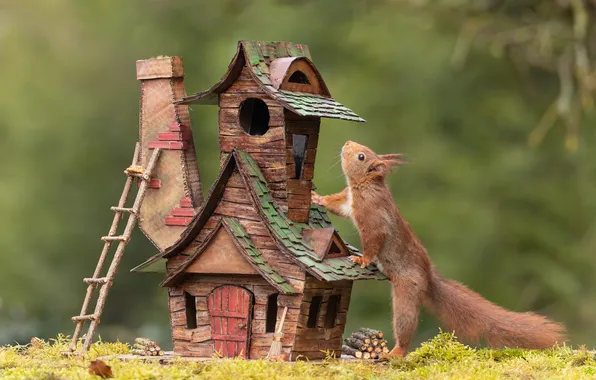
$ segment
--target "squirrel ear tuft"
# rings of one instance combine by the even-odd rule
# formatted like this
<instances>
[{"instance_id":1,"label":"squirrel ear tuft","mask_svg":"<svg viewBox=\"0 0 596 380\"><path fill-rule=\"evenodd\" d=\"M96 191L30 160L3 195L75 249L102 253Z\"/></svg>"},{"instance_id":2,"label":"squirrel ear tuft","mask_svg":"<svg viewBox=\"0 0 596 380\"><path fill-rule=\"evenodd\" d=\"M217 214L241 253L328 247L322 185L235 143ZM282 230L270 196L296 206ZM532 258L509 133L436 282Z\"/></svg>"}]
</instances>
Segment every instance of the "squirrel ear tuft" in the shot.
<instances>
[{"instance_id":1,"label":"squirrel ear tuft","mask_svg":"<svg viewBox=\"0 0 596 380\"><path fill-rule=\"evenodd\" d=\"M375 159L370 164L367 171L370 173L371 172L385 173L388 168L388 166L386 162L381 160Z\"/></svg>"},{"instance_id":2,"label":"squirrel ear tuft","mask_svg":"<svg viewBox=\"0 0 596 380\"><path fill-rule=\"evenodd\" d=\"M390 168L397 166L401 166L405 164L407 162L403 160L403 155L401 154L385 154L377 156Z\"/></svg>"}]
</instances>

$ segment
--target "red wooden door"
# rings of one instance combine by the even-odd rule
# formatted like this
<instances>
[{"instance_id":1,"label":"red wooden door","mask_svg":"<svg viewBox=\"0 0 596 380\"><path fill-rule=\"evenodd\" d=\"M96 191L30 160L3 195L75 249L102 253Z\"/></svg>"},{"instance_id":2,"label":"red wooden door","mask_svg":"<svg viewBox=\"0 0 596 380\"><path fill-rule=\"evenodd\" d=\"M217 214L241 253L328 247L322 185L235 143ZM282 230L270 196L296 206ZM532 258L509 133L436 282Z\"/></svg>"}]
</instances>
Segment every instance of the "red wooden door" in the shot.
<instances>
[{"instance_id":1,"label":"red wooden door","mask_svg":"<svg viewBox=\"0 0 596 380\"><path fill-rule=\"evenodd\" d=\"M252 294L243 288L235 286L221 286L212 291L208 299L208 306L213 339L215 344L215 350L224 357L234 357L241 356L244 358L248 358L248 335L250 327L250 319L252 312Z\"/></svg>"}]
</instances>

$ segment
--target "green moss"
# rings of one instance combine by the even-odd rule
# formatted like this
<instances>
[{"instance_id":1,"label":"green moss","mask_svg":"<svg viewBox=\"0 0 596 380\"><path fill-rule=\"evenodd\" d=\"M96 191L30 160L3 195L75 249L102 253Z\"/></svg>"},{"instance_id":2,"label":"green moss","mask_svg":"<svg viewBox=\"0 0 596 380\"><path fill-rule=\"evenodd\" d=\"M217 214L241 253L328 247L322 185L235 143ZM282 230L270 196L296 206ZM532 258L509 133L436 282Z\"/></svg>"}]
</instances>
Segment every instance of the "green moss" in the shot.
<instances>
[{"instance_id":1,"label":"green moss","mask_svg":"<svg viewBox=\"0 0 596 380\"><path fill-rule=\"evenodd\" d=\"M544 351L515 349L496 350L492 349L475 349L459 343L452 334L441 333L405 358L381 363L354 361L347 362L331 358L319 363L304 362L292 363L283 363L263 361L246 361L238 359L222 359L203 363L189 362L179 359L167 365L138 361L105 360L117 378L124 379L245 379L415 379L426 378L459 379L593 379L596 374L596 364L593 351L582 348L561 347ZM31 346L8 346L0 349L0 379L99 379L87 373L89 361L101 356L129 353L131 348L125 343L100 342L93 344L85 360L61 356L61 352L67 350L69 341L64 335L56 339Z\"/></svg>"}]
</instances>

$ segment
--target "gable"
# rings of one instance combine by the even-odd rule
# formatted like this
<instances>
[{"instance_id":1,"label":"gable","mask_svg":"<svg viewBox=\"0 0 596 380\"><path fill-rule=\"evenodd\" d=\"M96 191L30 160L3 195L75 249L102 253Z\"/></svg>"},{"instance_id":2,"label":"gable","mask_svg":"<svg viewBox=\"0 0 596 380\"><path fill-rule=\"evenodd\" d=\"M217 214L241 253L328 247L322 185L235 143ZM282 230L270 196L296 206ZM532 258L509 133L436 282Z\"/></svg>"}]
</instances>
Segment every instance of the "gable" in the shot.
<instances>
[{"instance_id":1,"label":"gable","mask_svg":"<svg viewBox=\"0 0 596 380\"><path fill-rule=\"evenodd\" d=\"M316 68L308 58L304 57L287 57L273 60L270 65L270 74L273 87L279 90L283 90L308 93L324 96L331 96L321 76L318 72Z\"/></svg>"},{"instance_id":2,"label":"gable","mask_svg":"<svg viewBox=\"0 0 596 380\"><path fill-rule=\"evenodd\" d=\"M258 273L249 263L236 246L228 232L223 228L219 228L201 255L196 258L184 271L185 273L208 274L231 274L254 275Z\"/></svg>"},{"instance_id":3,"label":"gable","mask_svg":"<svg viewBox=\"0 0 596 380\"><path fill-rule=\"evenodd\" d=\"M322 260L326 258L339 257L346 257L350 255L350 251L341 239L336 231L333 227L307 229L302 231L302 235L305 240L313 249L318 258Z\"/></svg>"},{"instance_id":4,"label":"gable","mask_svg":"<svg viewBox=\"0 0 596 380\"><path fill-rule=\"evenodd\" d=\"M185 275L190 273L209 274L227 274L232 275L245 274L249 275L256 274L261 276L282 294L295 294L296 290L290 282L283 277L265 261L261 253L255 246L250 236L238 221L232 218L224 217L220 221L214 231L209 235L204 243L176 270L168 275L161 285L168 287L175 286L184 280ZM304 281L300 283L303 287ZM204 258L203 254L208 254Z\"/></svg>"}]
</instances>

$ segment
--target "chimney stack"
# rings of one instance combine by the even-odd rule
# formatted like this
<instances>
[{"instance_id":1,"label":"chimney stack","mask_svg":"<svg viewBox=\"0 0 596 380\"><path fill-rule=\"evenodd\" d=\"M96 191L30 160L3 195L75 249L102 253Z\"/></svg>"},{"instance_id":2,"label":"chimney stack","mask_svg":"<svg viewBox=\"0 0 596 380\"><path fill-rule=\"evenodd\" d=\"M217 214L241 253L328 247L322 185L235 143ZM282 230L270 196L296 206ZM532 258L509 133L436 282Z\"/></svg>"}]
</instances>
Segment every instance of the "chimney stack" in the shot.
<instances>
[{"instance_id":1,"label":"chimney stack","mask_svg":"<svg viewBox=\"0 0 596 380\"><path fill-rule=\"evenodd\" d=\"M184 75L182 57L160 57L136 61L137 79L141 81L141 92L139 133L141 145L141 165L146 166L152 149L161 148L162 152L140 211L139 225L142 231L157 248L162 250L168 247L176 241L202 203L203 199L198 166L192 135L188 105L175 105L174 102L186 96L183 79Z\"/></svg>"}]
</instances>

